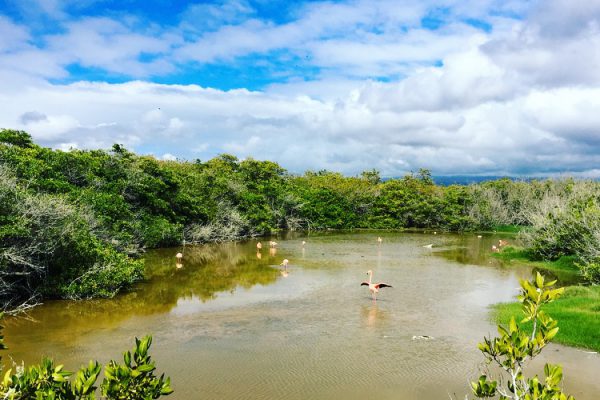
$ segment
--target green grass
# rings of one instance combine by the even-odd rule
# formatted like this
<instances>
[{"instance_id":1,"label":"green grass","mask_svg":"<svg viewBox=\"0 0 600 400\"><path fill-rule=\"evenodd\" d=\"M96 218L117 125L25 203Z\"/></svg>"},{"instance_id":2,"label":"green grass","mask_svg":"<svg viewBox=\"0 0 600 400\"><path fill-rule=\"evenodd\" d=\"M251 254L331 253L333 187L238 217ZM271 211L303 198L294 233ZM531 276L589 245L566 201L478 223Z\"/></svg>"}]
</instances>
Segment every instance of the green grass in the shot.
<instances>
[{"instance_id":1,"label":"green grass","mask_svg":"<svg viewBox=\"0 0 600 400\"><path fill-rule=\"evenodd\" d=\"M493 230L496 232L501 233L519 233L523 227L518 225L496 225L498 226L494 226Z\"/></svg>"},{"instance_id":2,"label":"green grass","mask_svg":"<svg viewBox=\"0 0 600 400\"><path fill-rule=\"evenodd\" d=\"M560 286L572 285L580 283L582 279L579 269L575 263L576 260L574 256L563 256L557 260L553 261L535 261L531 259L529 254L525 249L511 246L507 246L499 253L493 253L491 256L502 261L505 264L511 264L528 265L539 271L549 278L558 280Z\"/></svg>"},{"instance_id":3,"label":"green grass","mask_svg":"<svg viewBox=\"0 0 600 400\"><path fill-rule=\"evenodd\" d=\"M581 286L571 286L566 288L564 295L554 302L544 306L543 310L550 316L558 321L559 332L553 341L567 345L591 349L595 351L600 351L600 286L585 287ZM501 303L493 306L493 318L497 323L508 324L512 315L519 322L523 316L520 303Z\"/></svg>"}]
</instances>

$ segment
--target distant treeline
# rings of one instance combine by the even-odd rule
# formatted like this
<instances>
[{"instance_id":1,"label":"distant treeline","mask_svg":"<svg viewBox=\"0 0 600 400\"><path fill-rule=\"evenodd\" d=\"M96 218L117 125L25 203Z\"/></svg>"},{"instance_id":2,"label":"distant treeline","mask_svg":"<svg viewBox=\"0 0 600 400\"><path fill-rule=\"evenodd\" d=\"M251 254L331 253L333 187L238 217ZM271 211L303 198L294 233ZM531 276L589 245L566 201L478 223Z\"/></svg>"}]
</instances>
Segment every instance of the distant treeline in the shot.
<instances>
[{"instance_id":1,"label":"distant treeline","mask_svg":"<svg viewBox=\"0 0 600 400\"><path fill-rule=\"evenodd\" d=\"M287 230L370 228L385 229L426 228L451 231L491 230L503 225L524 227L523 236L533 258L554 259L564 255L575 255L588 279L599 281L598 266L600 243L600 186L597 182L566 179L522 182L503 179L469 185L437 186L427 170L383 182L375 169L353 177L327 171L310 171L300 176L291 174L274 162L249 159L241 161L231 155L224 154L205 162L162 161L150 156L139 156L116 144L111 150L74 150L67 152L39 147L26 132L2 129L0 133L0 303L3 308L12 308L39 297L78 297L109 296L142 277L143 263L135 256L145 248L178 245L182 243L232 240Z\"/></svg>"}]
</instances>

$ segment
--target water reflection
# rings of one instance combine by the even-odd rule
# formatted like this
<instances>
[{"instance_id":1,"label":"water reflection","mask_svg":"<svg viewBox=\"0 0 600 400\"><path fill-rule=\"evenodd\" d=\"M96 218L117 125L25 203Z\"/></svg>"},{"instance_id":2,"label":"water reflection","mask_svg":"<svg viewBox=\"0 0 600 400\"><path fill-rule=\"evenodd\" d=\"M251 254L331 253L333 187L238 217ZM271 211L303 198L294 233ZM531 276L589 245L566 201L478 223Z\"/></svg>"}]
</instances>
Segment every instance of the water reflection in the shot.
<instances>
[{"instance_id":1,"label":"water reflection","mask_svg":"<svg viewBox=\"0 0 600 400\"><path fill-rule=\"evenodd\" d=\"M448 398L447 393L457 393L456 399L468 391L468 381L477 377L482 358L475 345L496 328L489 320L488 305L515 298L519 279L530 275L530 268L495 266L489 263L489 249L499 238L462 235L384 232L326 233L311 236L310 245L302 246L303 235L278 238L278 256L265 251L260 258L255 242L186 247L180 270L174 267L175 248L147 253L148 281L115 299L80 302L51 302L31 312L39 323L8 318L6 333L11 356L27 363L38 361L40 353L54 356L72 370L93 357L105 362L109 358L118 358L121 350L130 347L133 335L154 334L153 355L161 369L173 377L174 399L196 399L201 392L206 398L245 399L327 400L331 398L397 400L427 400ZM555 345L540 356L536 371L549 361L564 364L566 384L579 400L596 400L600 385L596 378L600 367L600 357ZM373 269L377 277L395 285L375 304L359 284L367 269ZM384 239L381 245L375 244L378 234ZM432 242L433 250L421 247Z\"/></svg>"},{"instance_id":2,"label":"water reflection","mask_svg":"<svg viewBox=\"0 0 600 400\"><path fill-rule=\"evenodd\" d=\"M177 258L173 269L173 249L161 249L148 252L145 258L146 272L146 281L139 284L130 291L110 299L101 299L85 301L51 301L30 311L30 318L45 329L53 332L53 337L59 341L70 341L74 336L83 335L97 329L105 329L117 326L125 319L135 316L146 316L159 313L167 313L177 306L181 299L191 300L202 303L215 298L222 292L231 293L238 288L248 289L256 285L267 285L276 281L280 275L277 271L269 266L269 261L247 256L252 254L251 246L242 244L228 243L221 244L186 247L184 268L183 255ZM10 341L21 335L20 328L28 330L32 323L21 318L7 318L7 335Z\"/></svg>"},{"instance_id":3,"label":"water reflection","mask_svg":"<svg viewBox=\"0 0 600 400\"><path fill-rule=\"evenodd\" d=\"M363 305L361 308L361 313L364 322L367 327L372 327L379 326L385 323L388 316L388 312L378 307L377 303L373 302L369 305Z\"/></svg>"},{"instance_id":4,"label":"water reflection","mask_svg":"<svg viewBox=\"0 0 600 400\"><path fill-rule=\"evenodd\" d=\"M463 264L482 265L504 268L532 268L530 267L520 267L518 261L506 261L496 258L490 257L490 254L501 251L501 248L513 244L519 247L520 243L516 239L505 234L499 235L495 234L486 236L479 235L475 236L468 234L462 235L447 235L444 248L440 251L434 251L435 255ZM539 272L551 280L557 280L559 285L563 286L576 284L581 282L581 277L577 271L569 270L550 270L539 267L533 268L533 273Z\"/></svg>"}]
</instances>

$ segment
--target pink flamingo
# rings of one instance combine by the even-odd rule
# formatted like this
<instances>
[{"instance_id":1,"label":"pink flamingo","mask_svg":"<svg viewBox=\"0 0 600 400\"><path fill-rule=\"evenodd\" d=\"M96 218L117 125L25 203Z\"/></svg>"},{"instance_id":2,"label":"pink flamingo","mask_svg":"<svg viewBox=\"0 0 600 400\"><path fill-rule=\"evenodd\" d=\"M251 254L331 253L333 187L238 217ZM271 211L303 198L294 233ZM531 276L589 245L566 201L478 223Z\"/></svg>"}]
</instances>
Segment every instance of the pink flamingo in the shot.
<instances>
[{"instance_id":1,"label":"pink flamingo","mask_svg":"<svg viewBox=\"0 0 600 400\"><path fill-rule=\"evenodd\" d=\"M287 269L287 268L289 261L288 259L284 259L280 265L284 267L284 270L280 271L282 276L284 277L288 277L289 273Z\"/></svg>"},{"instance_id":2,"label":"pink flamingo","mask_svg":"<svg viewBox=\"0 0 600 400\"><path fill-rule=\"evenodd\" d=\"M368 286L369 289L371 293L373 300L376 301L376 295L379 291L380 288L387 287L393 287L390 285L382 282L378 283L372 283L372 277L373 273L371 269L366 273L369 275L369 279L367 283L367 281L363 281L360 286Z\"/></svg>"}]
</instances>

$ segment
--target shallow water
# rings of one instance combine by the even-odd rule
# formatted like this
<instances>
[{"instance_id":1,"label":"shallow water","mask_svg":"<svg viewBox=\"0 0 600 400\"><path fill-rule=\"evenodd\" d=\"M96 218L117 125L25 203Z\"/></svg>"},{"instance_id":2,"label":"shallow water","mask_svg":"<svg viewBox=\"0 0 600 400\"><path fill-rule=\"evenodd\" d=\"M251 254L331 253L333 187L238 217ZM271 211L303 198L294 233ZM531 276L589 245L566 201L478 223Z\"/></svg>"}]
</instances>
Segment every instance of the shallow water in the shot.
<instances>
[{"instance_id":1,"label":"shallow water","mask_svg":"<svg viewBox=\"0 0 600 400\"><path fill-rule=\"evenodd\" d=\"M495 326L489 322L488 304L511 300L518 291L518 279L530 276L528 267L503 267L488 257L490 245L498 240L494 235L479 239L472 235L364 232L322 234L280 240L275 255L265 245L257 259L255 241L185 248L183 267L176 269L174 254L182 249L163 249L150 252L146 258L148 281L116 299L78 302L52 301L31 311L30 320L6 319L5 335L14 361L37 362L40 354L50 355L73 370L93 357L103 362L121 357L121 352L132 347L134 336L153 335L152 354L160 370L172 377L173 399L365 399L447 399L450 393L461 399L468 393L468 382L477 378L483 359L476 346L484 335L495 334ZM566 389L580 400L600 398L600 356L575 349L552 344L530 368L537 373L546 361L564 364ZM384 280L394 287L382 289L376 303L371 300L367 288L359 286L369 268L374 271L374 281ZM285 257L291 261L286 274L278 265ZM421 335L432 336L429 340L412 338ZM377 244L377 236L383 236L383 243Z\"/></svg>"}]
</instances>

